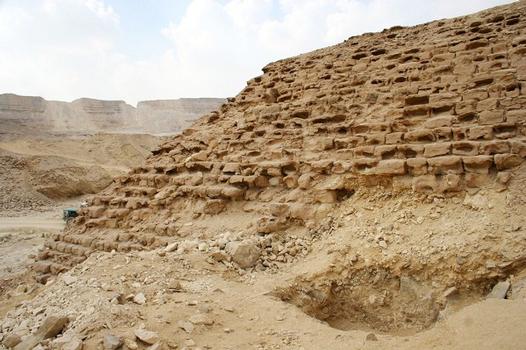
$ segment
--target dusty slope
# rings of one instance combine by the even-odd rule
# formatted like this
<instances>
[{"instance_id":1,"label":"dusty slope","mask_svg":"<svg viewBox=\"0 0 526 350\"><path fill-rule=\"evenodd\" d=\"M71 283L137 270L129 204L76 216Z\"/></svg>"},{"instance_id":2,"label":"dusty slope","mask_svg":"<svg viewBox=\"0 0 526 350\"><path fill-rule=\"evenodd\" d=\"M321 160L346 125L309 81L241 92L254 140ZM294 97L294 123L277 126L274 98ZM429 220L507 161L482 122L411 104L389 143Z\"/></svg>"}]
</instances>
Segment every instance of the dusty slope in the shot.
<instances>
[{"instance_id":1,"label":"dusty slope","mask_svg":"<svg viewBox=\"0 0 526 350\"><path fill-rule=\"evenodd\" d=\"M30 209L45 209L57 200L75 197L90 193L96 193L110 184L114 176L125 173L131 165L143 162L150 152L159 143L160 138L150 135L128 134L98 134L94 135L63 135L59 137L47 135L7 138L0 139L0 186L0 209L4 215L11 214Z\"/></svg>"}]
</instances>

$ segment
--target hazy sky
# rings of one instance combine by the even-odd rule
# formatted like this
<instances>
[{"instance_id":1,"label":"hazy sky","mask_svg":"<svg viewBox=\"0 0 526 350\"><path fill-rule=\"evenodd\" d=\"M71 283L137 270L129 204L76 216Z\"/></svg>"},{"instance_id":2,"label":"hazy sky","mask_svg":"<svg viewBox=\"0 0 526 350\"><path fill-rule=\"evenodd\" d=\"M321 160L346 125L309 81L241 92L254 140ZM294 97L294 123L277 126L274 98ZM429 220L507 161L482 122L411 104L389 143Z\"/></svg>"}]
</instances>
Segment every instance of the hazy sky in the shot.
<instances>
[{"instance_id":1,"label":"hazy sky","mask_svg":"<svg viewBox=\"0 0 526 350\"><path fill-rule=\"evenodd\" d=\"M505 0L50 0L0 0L0 93L9 92L26 95L39 95L49 99L72 100L82 96L106 99L123 99L133 104L144 99L190 97L224 97L236 95L249 79L260 74L260 69L269 62L340 42L352 35L379 30L396 25L411 25L435 19L462 15L512 1Z\"/></svg>"}]
</instances>

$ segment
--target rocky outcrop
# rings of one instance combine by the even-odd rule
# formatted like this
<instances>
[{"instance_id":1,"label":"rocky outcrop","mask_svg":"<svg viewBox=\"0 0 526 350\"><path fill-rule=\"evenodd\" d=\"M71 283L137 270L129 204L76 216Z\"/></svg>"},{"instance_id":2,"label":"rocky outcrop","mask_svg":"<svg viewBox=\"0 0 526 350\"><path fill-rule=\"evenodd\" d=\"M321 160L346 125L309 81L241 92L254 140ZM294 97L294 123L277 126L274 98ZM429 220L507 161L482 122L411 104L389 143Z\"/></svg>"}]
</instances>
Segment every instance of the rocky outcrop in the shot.
<instances>
[{"instance_id":1,"label":"rocky outcrop","mask_svg":"<svg viewBox=\"0 0 526 350\"><path fill-rule=\"evenodd\" d=\"M0 94L0 113L43 113L45 110L45 100L40 97L24 96L20 96L13 94Z\"/></svg>"},{"instance_id":2,"label":"rocky outcrop","mask_svg":"<svg viewBox=\"0 0 526 350\"><path fill-rule=\"evenodd\" d=\"M136 108L122 101L108 101L85 98L78 99L70 103L57 101L48 101L40 97L20 96L12 94L0 94L0 133L12 134L39 133L62 133L127 132L161 134L173 134L179 132L201 116L219 107L225 101L221 99L203 98L154 101L141 101Z\"/></svg>"},{"instance_id":3,"label":"rocky outcrop","mask_svg":"<svg viewBox=\"0 0 526 350\"><path fill-rule=\"evenodd\" d=\"M191 127L160 146L146 164L115 180L113 185L93 198L69 230L50 241L41 256L40 268L47 272L57 272L86 257L92 250L121 251L160 246L167 243L169 237L186 235L187 222L217 215L233 215L248 230L264 235L296 225L309 227L328 215L338 204L353 195L356 189L365 186L388 187L394 191L409 191L445 194L478 187L495 186L504 189L514 170L526 158L526 99L524 94L526 53L526 3L521 2L466 17L439 21L409 28L393 27L382 32L353 37L341 44L270 64L263 68L264 74L249 81L247 87L218 111L210 113Z\"/></svg>"}]
</instances>

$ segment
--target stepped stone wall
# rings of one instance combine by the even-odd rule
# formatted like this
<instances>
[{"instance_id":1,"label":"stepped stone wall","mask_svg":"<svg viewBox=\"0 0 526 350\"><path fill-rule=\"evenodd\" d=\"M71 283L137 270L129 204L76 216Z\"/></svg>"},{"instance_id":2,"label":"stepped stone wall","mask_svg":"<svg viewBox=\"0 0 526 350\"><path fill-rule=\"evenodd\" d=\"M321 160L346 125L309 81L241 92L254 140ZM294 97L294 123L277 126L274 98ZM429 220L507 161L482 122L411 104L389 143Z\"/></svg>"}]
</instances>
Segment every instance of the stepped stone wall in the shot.
<instances>
[{"instance_id":1,"label":"stepped stone wall","mask_svg":"<svg viewBox=\"0 0 526 350\"><path fill-rule=\"evenodd\" d=\"M352 37L341 44L273 63L263 68L264 74L249 81L245 89L218 110L202 118L191 128L160 146L148 160L146 165L116 179L111 187L91 199L89 206L69 229L48 242L39 267L43 273L58 272L83 259L93 250L126 250L160 246L184 231L184 217L203 218L238 210L251 219L254 232L264 234L282 230L292 225L309 225L326 216L337 204L350 196L360 186L385 186L397 190L436 193L458 192L473 187L496 186L503 189L526 156L526 2L520 2L465 17L438 21L409 28L395 27L376 33Z\"/></svg>"}]
</instances>

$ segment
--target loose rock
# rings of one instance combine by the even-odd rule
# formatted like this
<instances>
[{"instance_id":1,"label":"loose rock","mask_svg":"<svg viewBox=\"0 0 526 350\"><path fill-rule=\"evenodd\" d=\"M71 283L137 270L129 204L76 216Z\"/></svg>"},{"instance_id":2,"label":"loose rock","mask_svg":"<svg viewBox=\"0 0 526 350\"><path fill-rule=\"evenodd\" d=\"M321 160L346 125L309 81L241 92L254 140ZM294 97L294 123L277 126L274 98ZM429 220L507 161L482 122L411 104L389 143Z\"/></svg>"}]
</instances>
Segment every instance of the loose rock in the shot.
<instances>
[{"instance_id":1,"label":"loose rock","mask_svg":"<svg viewBox=\"0 0 526 350\"><path fill-rule=\"evenodd\" d=\"M104 338L103 344L105 350L115 350L119 348L123 343L122 339L120 337L113 335L106 335Z\"/></svg>"},{"instance_id":2,"label":"loose rock","mask_svg":"<svg viewBox=\"0 0 526 350\"><path fill-rule=\"evenodd\" d=\"M156 332L150 331L141 328L136 330L135 330L134 334L138 339L147 344L153 345L159 341L159 336Z\"/></svg>"},{"instance_id":3,"label":"loose rock","mask_svg":"<svg viewBox=\"0 0 526 350\"><path fill-rule=\"evenodd\" d=\"M226 252L231 255L233 261L238 264L242 268L249 268L254 266L257 262L261 254L260 250L254 243L243 241L245 242L229 242L226 246Z\"/></svg>"}]
</instances>

